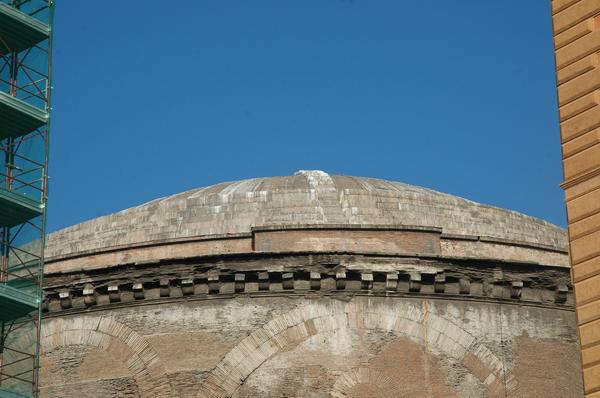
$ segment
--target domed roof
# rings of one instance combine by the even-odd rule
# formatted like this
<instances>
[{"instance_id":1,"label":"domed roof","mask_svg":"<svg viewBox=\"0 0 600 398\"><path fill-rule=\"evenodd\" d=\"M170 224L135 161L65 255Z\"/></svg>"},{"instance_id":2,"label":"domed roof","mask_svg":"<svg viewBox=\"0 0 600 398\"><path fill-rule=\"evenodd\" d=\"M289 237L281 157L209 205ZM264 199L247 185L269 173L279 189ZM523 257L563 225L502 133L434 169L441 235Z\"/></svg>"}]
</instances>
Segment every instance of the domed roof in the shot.
<instances>
[{"instance_id":1,"label":"domed roof","mask_svg":"<svg viewBox=\"0 0 600 398\"><path fill-rule=\"evenodd\" d=\"M566 248L566 238L564 230L545 221L515 212L481 204L458 197L402 183L370 178L330 175L321 171L300 171L292 176L258 178L222 183L155 200L139 206L82 223L51 234L48 239L46 255L50 258L115 247L205 236L219 236L249 233L253 227L306 225L369 226L417 226L441 228L443 234L487 237L561 249Z\"/></svg>"}]
</instances>

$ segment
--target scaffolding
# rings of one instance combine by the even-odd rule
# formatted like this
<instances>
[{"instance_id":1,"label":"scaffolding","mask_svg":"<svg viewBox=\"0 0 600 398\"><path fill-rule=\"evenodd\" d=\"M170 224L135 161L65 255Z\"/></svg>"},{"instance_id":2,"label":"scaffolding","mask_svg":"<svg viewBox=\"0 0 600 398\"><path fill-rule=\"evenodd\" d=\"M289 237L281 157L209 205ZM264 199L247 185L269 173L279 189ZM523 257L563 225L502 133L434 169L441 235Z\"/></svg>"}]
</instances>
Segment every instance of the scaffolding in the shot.
<instances>
[{"instance_id":1,"label":"scaffolding","mask_svg":"<svg viewBox=\"0 0 600 398\"><path fill-rule=\"evenodd\" d=\"M47 192L47 173L50 124L51 58L52 29L54 0L0 0L0 397L39 397L40 330L43 301L42 283L43 279L45 227Z\"/></svg>"}]
</instances>

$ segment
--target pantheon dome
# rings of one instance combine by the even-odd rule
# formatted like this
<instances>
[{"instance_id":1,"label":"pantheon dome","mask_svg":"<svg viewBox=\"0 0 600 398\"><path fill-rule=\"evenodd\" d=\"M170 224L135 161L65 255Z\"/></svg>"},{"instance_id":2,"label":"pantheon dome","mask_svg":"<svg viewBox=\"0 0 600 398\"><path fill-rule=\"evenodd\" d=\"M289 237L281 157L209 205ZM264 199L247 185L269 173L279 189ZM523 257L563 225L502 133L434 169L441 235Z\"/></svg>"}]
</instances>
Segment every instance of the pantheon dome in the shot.
<instances>
[{"instance_id":1,"label":"pantheon dome","mask_svg":"<svg viewBox=\"0 0 600 398\"><path fill-rule=\"evenodd\" d=\"M582 397L581 373L565 229L532 217L407 184L368 178L330 175L321 171L300 171L292 176L259 178L223 183L181 193L85 222L50 234L46 243L45 312L42 329L41 392L44 397L542 397Z\"/></svg>"}]
</instances>

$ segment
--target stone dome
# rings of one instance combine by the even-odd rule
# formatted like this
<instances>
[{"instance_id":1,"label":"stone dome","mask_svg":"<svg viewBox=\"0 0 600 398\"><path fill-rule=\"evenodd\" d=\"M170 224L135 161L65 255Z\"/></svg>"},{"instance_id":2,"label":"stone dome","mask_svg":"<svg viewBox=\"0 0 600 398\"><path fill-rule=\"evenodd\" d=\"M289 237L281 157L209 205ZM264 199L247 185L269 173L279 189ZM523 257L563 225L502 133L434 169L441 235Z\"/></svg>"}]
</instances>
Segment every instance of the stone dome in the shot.
<instances>
[{"instance_id":1,"label":"stone dome","mask_svg":"<svg viewBox=\"0 0 600 398\"><path fill-rule=\"evenodd\" d=\"M401 226L441 228L442 234L449 236L483 237L566 251L566 234L563 229L545 221L516 212L474 202L458 197L403 183L370 178L334 175L316 171L298 171L292 176L256 178L221 183L154 200L145 204L85 222L49 235L46 254L49 259L74 255L102 249L198 237L220 237L248 233L255 227L307 225L327 225L341 228L355 226L390 227Z\"/></svg>"},{"instance_id":2,"label":"stone dome","mask_svg":"<svg viewBox=\"0 0 600 398\"><path fill-rule=\"evenodd\" d=\"M334 397L413 396L452 397L467 396L579 396L581 391L581 371L564 230L538 219L418 187L376 179L329 175L320 171L301 171L292 176L248 179L188 191L76 225L49 235L45 267L41 381L44 397L108 396L117 391L129 396L152 397ZM544 374L544 383L531 383ZM562 364L548 368L547 362Z\"/></svg>"}]
</instances>

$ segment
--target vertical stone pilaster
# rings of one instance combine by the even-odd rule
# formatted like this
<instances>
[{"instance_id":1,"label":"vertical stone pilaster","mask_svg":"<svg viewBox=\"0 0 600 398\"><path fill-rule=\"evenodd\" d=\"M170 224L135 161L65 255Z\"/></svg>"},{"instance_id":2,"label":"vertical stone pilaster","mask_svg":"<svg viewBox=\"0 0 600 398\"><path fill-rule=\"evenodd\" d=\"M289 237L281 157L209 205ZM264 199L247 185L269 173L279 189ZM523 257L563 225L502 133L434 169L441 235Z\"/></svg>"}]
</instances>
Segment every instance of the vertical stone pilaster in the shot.
<instances>
[{"instance_id":1,"label":"vertical stone pilaster","mask_svg":"<svg viewBox=\"0 0 600 398\"><path fill-rule=\"evenodd\" d=\"M556 68L557 86L564 181L561 185L565 192L570 245L570 254L575 302L577 312L582 350L582 363L584 370L584 388L586 396L595 396L600 389L600 363L592 352L600 341L600 330L582 334L582 328L589 330L591 326L587 324L600 316L600 271L600 0L551 0ZM559 286L555 298L557 303L565 303L568 290L567 286Z\"/></svg>"}]
</instances>

